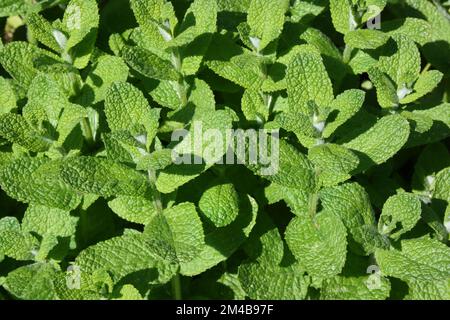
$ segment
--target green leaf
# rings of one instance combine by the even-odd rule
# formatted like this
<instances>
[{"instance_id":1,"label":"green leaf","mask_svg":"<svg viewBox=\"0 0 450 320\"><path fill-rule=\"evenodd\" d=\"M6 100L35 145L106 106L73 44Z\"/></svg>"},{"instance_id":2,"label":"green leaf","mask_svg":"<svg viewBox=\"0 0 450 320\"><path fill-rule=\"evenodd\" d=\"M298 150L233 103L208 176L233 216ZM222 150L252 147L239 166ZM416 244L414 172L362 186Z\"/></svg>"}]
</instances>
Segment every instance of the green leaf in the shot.
<instances>
[{"instance_id":1,"label":"green leaf","mask_svg":"<svg viewBox=\"0 0 450 320\"><path fill-rule=\"evenodd\" d=\"M261 64L259 60L252 55L244 53L245 54L238 55L231 57L229 61L216 60L208 62L208 67L220 76L233 82L247 89L257 89L261 87L264 80L263 79L260 68ZM211 46L215 45L213 42Z\"/></svg>"},{"instance_id":2,"label":"green leaf","mask_svg":"<svg viewBox=\"0 0 450 320\"><path fill-rule=\"evenodd\" d=\"M249 7L247 20L251 30L250 39L254 39L253 41L256 51L262 51L270 43L280 36L285 20L285 13L287 10L290 2L286 0L278 0L274 1L268 0L252 0Z\"/></svg>"},{"instance_id":3,"label":"green leaf","mask_svg":"<svg viewBox=\"0 0 450 320\"><path fill-rule=\"evenodd\" d=\"M231 128L232 118L230 114L224 110L208 111L200 114L180 144L178 144L174 150L176 159L183 158L183 163L174 163L162 171L157 178L156 185L159 191L163 193L171 193L181 186L193 179L220 160L227 151L225 138L227 129ZM203 139L199 134L203 135L208 129L214 129L220 131L221 137L214 139ZM196 164L192 159L192 155L196 155L196 159L203 160ZM209 154L210 149L218 152L212 152ZM184 156L189 157L184 162ZM194 125L201 125L201 128Z\"/></svg>"},{"instance_id":4,"label":"green leaf","mask_svg":"<svg viewBox=\"0 0 450 320\"><path fill-rule=\"evenodd\" d=\"M343 34L345 34L350 31L356 29L357 25L356 19L353 14L352 8L348 0L330 0L330 8L332 20L334 26L337 31Z\"/></svg>"},{"instance_id":5,"label":"green leaf","mask_svg":"<svg viewBox=\"0 0 450 320\"><path fill-rule=\"evenodd\" d=\"M266 101L264 101L264 96L259 92L255 90L245 90L242 100L241 104L242 108L242 112L243 112L247 120L252 121L259 121L268 119L269 115L269 108Z\"/></svg>"},{"instance_id":6,"label":"green leaf","mask_svg":"<svg viewBox=\"0 0 450 320\"><path fill-rule=\"evenodd\" d=\"M185 202L164 210L162 215L155 215L150 222L146 225L145 234L156 239L164 239L173 247L182 271L184 265L189 263L198 258L205 244L205 237L201 221L194 204Z\"/></svg>"},{"instance_id":7,"label":"green leaf","mask_svg":"<svg viewBox=\"0 0 450 320\"><path fill-rule=\"evenodd\" d=\"M376 274L369 276L352 277L338 276L325 280L320 292L320 299L325 300L384 300L389 297L391 286L389 280ZM371 280L374 280L373 287L371 287Z\"/></svg>"},{"instance_id":8,"label":"green leaf","mask_svg":"<svg viewBox=\"0 0 450 320\"><path fill-rule=\"evenodd\" d=\"M346 144L344 146L352 150L357 151L360 156L360 165L357 171L362 171L375 164L380 164L386 161L397 153L403 146L406 142L409 136L409 125L406 119L405 119L399 115L390 115L382 118L372 127L370 129Z\"/></svg>"},{"instance_id":9,"label":"green leaf","mask_svg":"<svg viewBox=\"0 0 450 320\"><path fill-rule=\"evenodd\" d=\"M356 53L353 54L349 62L348 63L349 66L352 70L354 74L362 74L367 72L372 68L377 66L378 62L377 60L363 50L356 49Z\"/></svg>"},{"instance_id":10,"label":"green leaf","mask_svg":"<svg viewBox=\"0 0 450 320\"><path fill-rule=\"evenodd\" d=\"M250 4L251 0L217 0L217 3L220 11L241 12L245 12L247 11Z\"/></svg>"},{"instance_id":11,"label":"green leaf","mask_svg":"<svg viewBox=\"0 0 450 320\"><path fill-rule=\"evenodd\" d=\"M341 52L327 35L323 33L319 30L310 27L300 35L300 39L304 40L310 45L316 48L320 53L323 57L325 66L330 75L332 80L341 81L348 71L348 69L345 65L343 61L343 57Z\"/></svg>"},{"instance_id":12,"label":"green leaf","mask_svg":"<svg viewBox=\"0 0 450 320\"><path fill-rule=\"evenodd\" d=\"M316 136L318 132L314 127L311 118L299 112L294 112L284 112L276 115L274 121L276 123L282 128L286 130L294 132L300 141L305 137L312 138Z\"/></svg>"},{"instance_id":13,"label":"green leaf","mask_svg":"<svg viewBox=\"0 0 450 320\"><path fill-rule=\"evenodd\" d=\"M382 56L379 60L379 68L389 76L397 85L397 91L404 87L409 88L410 84L414 82L419 77L421 60L419 51L414 42L405 36L401 35L397 35L393 37L397 45L397 52L393 55L389 57Z\"/></svg>"},{"instance_id":14,"label":"green leaf","mask_svg":"<svg viewBox=\"0 0 450 320\"><path fill-rule=\"evenodd\" d=\"M75 260L76 265L80 267L81 271L91 274L99 270L103 270L110 273L115 284L123 278L135 272L149 270L155 271L150 273L149 283L165 283L169 281L175 273L177 268L177 262L175 253L167 243L159 240L155 240L139 233L120 236L98 243L82 251Z\"/></svg>"},{"instance_id":15,"label":"green leaf","mask_svg":"<svg viewBox=\"0 0 450 320\"><path fill-rule=\"evenodd\" d=\"M161 80L172 80L177 81L180 76L170 61L163 59L154 53L146 49L138 47L132 47L126 46L122 52L122 56L125 61L130 67L146 77Z\"/></svg>"},{"instance_id":16,"label":"green leaf","mask_svg":"<svg viewBox=\"0 0 450 320\"><path fill-rule=\"evenodd\" d=\"M120 196L110 201L109 200L108 205L117 215L126 220L136 223L145 225L149 223L156 213L156 209L151 201L147 199L142 197L130 196Z\"/></svg>"},{"instance_id":17,"label":"green leaf","mask_svg":"<svg viewBox=\"0 0 450 320\"><path fill-rule=\"evenodd\" d=\"M405 298L405 300L450 300L450 280L446 280L438 281L414 281L412 280L408 282L408 288L409 286L408 294Z\"/></svg>"},{"instance_id":18,"label":"green leaf","mask_svg":"<svg viewBox=\"0 0 450 320\"><path fill-rule=\"evenodd\" d=\"M401 193L389 198L384 205L378 224L378 229L382 234L386 234L395 239L399 237L413 228L419 220L421 216L421 203L418 197L412 194L406 193Z\"/></svg>"},{"instance_id":19,"label":"green leaf","mask_svg":"<svg viewBox=\"0 0 450 320\"><path fill-rule=\"evenodd\" d=\"M172 159L172 150L168 149L161 149L163 150L158 150L148 155L141 157L137 163L137 169L146 171L151 170L161 170L167 167L172 164L173 160Z\"/></svg>"},{"instance_id":20,"label":"green leaf","mask_svg":"<svg viewBox=\"0 0 450 320\"><path fill-rule=\"evenodd\" d=\"M84 193L97 194L105 197L109 197L113 195L134 196L145 195L149 189L149 184L145 176L128 167L107 159L102 158L82 156L83 157L74 157L63 161L60 174L63 181L79 192Z\"/></svg>"},{"instance_id":21,"label":"green leaf","mask_svg":"<svg viewBox=\"0 0 450 320\"><path fill-rule=\"evenodd\" d=\"M78 218L70 215L70 212L56 208L51 208L40 205L30 205L26 211L22 223L22 230L25 232L36 233L42 236L47 235L62 237L69 237L75 234Z\"/></svg>"},{"instance_id":22,"label":"green leaf","mask_svg":"<svg viewBox=\"0 0 450 320\"><path fill-rule=\"evenodd\" d=\"M386 247L387 241L383 236L378 233L375 224L375 219L368 195L364 189L358 183L346 183L342 185L324 188L320 191L319 195L324 211L333 212L338 215L348 230L349 234L349 244L351 249L356 253L372 253L378 247Z\"/></svg>"},{"instance_id":23,"label":"green leaf","mask_svg":"<svg viewBox=\"0 0 450 320\"><path fill-rule=\"evenodd\" d=\"M0 136L5 138L12 143L16 143L28 150L36 152L43 152L49 149L53 141L43 135L44 132L40 131L35 128L23 117L19 115L15 114L8 113L6 114L0 115Z\"/></svg>"},{"instance_id":24,"label":"green leaf","mask_svg":"<svg viewBox=\"0 0 450 320\"><path fill-rule=\"evenodd\" d=\"M374 18L380 14L388 3L388 0L365 0L364 6L360 4L359 8L361 9L361 8L365 11L361 18L361 21L364 22Z\"/></svg>"},{"instance_id":25,"label":"green leaf","mask_svg":"<svg viewBox=\"0 0 450 320\"><path fill-rule=\"evenodd\" d=\"M61 51L65 48L60 46L64 43L62 42L58 42L59 38L57 37L63 37L63 39L67 40L64 34L60 31L53 28L50 22L49 22L39 14L33 13L26 17L26 24L34 38L49 48L57 52Z\"/></svg>"},{"instance_id":26,"label":"green leaf","mask_svg":"<svg viewBox=\"0 0 450 320\"><path fill-rule=\"evenodd\" d=\"M376 260L383 274L389 276L397 278L407 282L424 281L445 281L449 279L450 275L450 249L444 244L434 239L425 236L421 238L405 240L401 241L401 249L399 250L392 248L389 250L377 250L375 253Z\"/></svg>"},{"instance_id":27,"label":"green leaf","mask_svg":"<svg viewBox=\"0 0 450 320\"><path fill-rule=\"evenodd\" d=\"M324 1L316 2L312 1L306 2L301 1L297 2L290 8L291 18L293 22L297 22L302 21L308 22L317 16L325 10L326 4Z\"/></svg>"},{"instance_id":28,"label":"green leaf","mask_svg":"<svg viewBox=\"0 0 450 320\"><path fill-rule=\"evenodd\" d=\"M309 204L311 193L297 188L292 188L279 185L275 183L271 183L268 187L265 188L265 195L267 199L269 204L273 204L278 202L284 200L294 215L303 216L307 212L309 208Z\"/></svg>"},{"instance_id":29,"label":"green leaf","mask_svg":"<svg viewBox=\"0 0 450 320\"><path fill-rule=\"evenodd\" d=\"M239 276L242 284L248 296L256 300L265 300L269 299L280 300L286 300L290 299L295 300L300 300L305 298L309 282L300 272L302 270L297 266L282 267L275 265L268 264L270 265L255 263L241 265L239 269Z\"/></svg>"},{"instance_id":30,"label":"green leaf","mask_svg":"<svg viewBox=\"0 0 450 320\"><path fill-rule=\"evenodd\" d=\"M142 296L141 295L137 289L134 286L130 285L125 285L121 288L120 293L120 298L117 299L120 300L143 300Z\"/></svg>"},{"instance_id":31,"label":"green leaf","mask_svg":"<svg viewBox=\"0 0 450 320\"><path fill-rule=\"evenodd\" d=\"M63 26L68 33L69 37L65 46L65 52L68 52L75 67L82 70L88 63L96 40L99 21L97 2L94 0L71 0L66 9L63 19Z\"/></svg>"},{"instance_id":32,"label":"green leaf","mask_svg":"<svg viewBox=\"0 0 450 320\"><path fill-rule=\"evenodd\" d=\"M26 232L22 232L21 227L17 219L12 217L6 217L1 219L0 220L0 252L2 255L10 257L16 260L22 261L33 260L37 249L39 245L39 243L37 239L33 237L30 233Z\"/></svg>"},{"instance_id":33,"label":"green leaf","mask_svg":"<svg viewBox=\"0 0 450 320\"><path fill-rule=\"evenodd\" d=\"M53 55L46 51L26 42L14 41L3 48L0 52L0 63L7 72L24 88L28 88L37 73L35 65L39 60L44 61L50 59L58 59L58 57Z\"/></svg>"},{"instance_id":34,"label":"green leaf","mask_svg":"<svg viewBox=\"0 0 450 320\"><path fill-rule=\"evenodd\" d=\"M0 76L0 115L5 113L9 113L10 112L16 108L16 96L13 89L11 82L6 79Z\"/></svg>"},{"instance_id":35,"label":"green leaf","mask_svg":"<svg viewBox=\"0 0 450 320\"><path fill-rule=\"evenodd\" d=\"M450 167L447 167L436 174L436 179L434 185L434 187L433 198L438 199L444 200L448 202L450 201L450 189L449 187Z\"/></svg>"},{"instance_id":36,"label":"green leaf","mask_svg":"<svg viewBox=\"0 0 450 320\"><path fill-rule=\"evenodd\" d=\"M435 144L431 144L424 148L419 157L415 165L412 180L412 187L414 192L430 197L435 187L436 176L439 172L447 167L450 167L450 154L447 147L439 142Z\"/></svg>"},{"instance_id":37,"label":"green leaf","mask_svg":"<svg viewBox=\"0 0 450 320\"><path fill-rule=\"evenodd\" d=\"M4 0L0 5L0 16L3 17L13 16L15 15L22 14L28 11L31 7L31 3L30 3L23 0L16 1L18 0Z\"/></svg>"},{"instance_id":38,"label":"green leaf","mask_svg":"<svg viewBox=\"0 0 450 320\"><path fill-rule=\"evenodd\" d=\"M59 135L57 141L59 145L64 144L71 141L71 136L81 144L83 137L73 137L72 133L76 132L77 127L81 122L84 118L89 118L89 111L82 107L78 105L74 104L67 104L64 108L60 117L58 121L58 124L56 129Z\"/></svg>"},{"instance_id":39,"label":"green leaf","mask_svg":"<svg viewBox=\"0 0 450 320\"><path fill-rule=\"evenodd\" d=\"M193 4L189 8L185 17L185 21L191 10L196 20L196 27L202 32L216 32L216 15L218 10L217 1L213 0L194 0Z\"/></svg>"},{"instance_id":40,"label":"green leaf","mask_svg":"<svg viewBox=\"0 0 450 320\"><path fill-rule=\"evenodd\" d=\"M443 77L442 73L436 70L432 70L421 74L414 85L414 89L413 93L409 94L404 98L400 100L400 104L407 104L413 102L422 97L433 91L438 85L441 81Z\"/></svg>"},{"instance_id":41,"label":"green leaf","mask_svg":"<svg viewBox=\"0 0 450 320\"><path fill-rule=\"evenodd\" d=\"M328 211L323 211L312 217L297 217L292 220L287 227L285 236L287 244L299 263L310 276L315 278L322 279L329 278L340 273L345 263L347 242L346 239L346 229L339 217Z\"/></svg>"},{"instance_id":42,"label":"green leaf","mask_svg":"<svg viewBox=\"0 0 450 320\"><path fill-rule=\"evenodd\" d=\"M216 227L223 227L228 225L235 220L239 212L239 200L238 195L233 185L229 183L215 186L205 191L202 196L199 202L199 207L201 211L207 218L213 222Z\"/></svg>"},{"instance_id":43,"label":"green leaf","mask_svg":"<svg viewBox=\"0 0 450 320\"><path fill-rule=\"evenodd\" d=\"M448 19L442 7L436 5L436 3L425 2L418 0L406 0L406 4L415 10L421 13L432 26L432 37L433 41L441 40L449 42L450 40L449 32L450 28L448 24Z\"/></svg>"},{"instance_id":44,"label":"green leaf","mask_svg":"<svg viewBox=\"0 0 450 320\"><path fill-rule=\"evenodd\" d=\"M408 17L403 19L397 19L388 21L384 21L381 26L382 30L388 33L392 36L398 34L402 34L408 37L420 45L423 46L432 39L433 35L433 31L431 25L427 21L416 18Z\"/></svg>"},{"instance_id":45,"label":"green leaf","mask_svg":"<svg viewBox=\"0 0 450 320\"><path fill-rule=\"evenodd\" d=\"M376 89L377 94L377 98L379 105L383 108L396 108L399 103L399 98L394 84L389 77L382 72L377 68L374 67L370 69L369 68L368 72L370 79L374 85Z\"/></svg>"},{"instance_id":46,"label":"green leaf","mask_svg":"<svg viewBox=\"0 0 450 320\"><path fill-rule=\"evenodd\" d=\"M50 264L42 263L37 263L29 265L23 266L16 269L9 273L6 279L4 286L12 295L20 299L27 300L52 300L57 299L54 285L52 279L56 271Z\"/></svg>"},{"instance_id":47,"label":"green leaf","mask_svg":"<svg viewBox=\"0 0 450 320\"><path fill-rule=\"evenodd\" d=\"M346 45L350 46L354 48L363 49L375 49L385 44L389 39L389 35L377 30L367 29L360 29L354 30L349 32L345 34L344 40Z\"/></svg>"},{"instance_id":48,"label":"green leaf","mask_svg":"<svg viewBox=\"0 0 450 320\"><path fill-rule=\"evenodd\" d=\"M316 168L316 172L318 172L319 178L323 186L332 186L351 178L350 172L357 168L359 161L358 157L349 150L344 147L334 144L324 144L309 149L308 157L314 164Z\"/></svg>"},{"instance_id":49,"label":"green leaf","mask_svg":"<svg viewBox=\"0 0 450 320\"><path fill-rule=\"evenodd\" d=\"M433 126L433 119L425 115L407 111L402 111L404 112L399 113L410 122L411 126L410 140L414 139L414 135L417 133L422 134L428 132Z\"/></svg>"},{"instance_id":50,"label":"green leaf","mask_svg":"<svg viewBox=\"0 0 450 320\"><path fill-rule=\"evenodd\" d=\"M136 125L141 125L145 127L148 133L152 133L151 136L153 137L159 125L159 109L151 109L147 101L142 92L129 83L123 82L114 82L107 92L105 103L105 112L110 129L114 131L125 130L133 132Z\"/></svg>"},{"instance_id":51,"label":"green leaf","mask_svg":"<svg viewBox=\"0 0 450 320\"><path fill-rule=\"evenodd\" d=\"M243 289L251 299L304 299L306 295L309 284L309 278L304 275L304 271L297 263L290 261L282 264L284 248L283 242L277 229L270 220L264 217L258 224L258 228L252 236L248 243L246 251L251 253L253 259L240 265L238 271L238 275Z\"/></svg>"},{"instance_id":52,"label":"green leaf","mask_svg":"<svg viewBox=\"0 0 450 320\"><path fill-rule=\"evenodd\" d=\"M105 99L109 88L114 82L127 81L129 69L121 58L107 55L102 55L96 62L89 74L86 80L85 85L82 90L83 100L87 105L92 103L95 104Z\"/></svg>"},{"instance_id":53,"label":"green leaf","mask_svg":"<svg viewBox=\"0 0 450 320\"><path fill-rule=\"evenodd\" d=\"M134 0L130 3L135 17L139 25L139 29L131 34L132 38L137 36L136 42L144 48L153 51L162 52L167 46L169 41L172 40L178 23L173 6L170 2L163 0L154 0L150 1Z\"/></svg>"},{"instance_id":54,"label":"green leaf","mask_svg":"<svg viewBox=\"0 0 450 320\"><path fill-rule=\"evenodd\" d=\"M361 108L364 102L365 98L365 93L361 90L351 89L344 92L336 97L331 104L331 110L330 115L327 120L325 126L322 136L325 138L329 138L337 128L338 128L357 113Z\"/></svg>"},{"instance_id":55,"label":"green leaf","mask_svg":"<svg viewBox=\"0 0 450 320\"><path fill-rule=\"evenodd\" d=\"M57 160L53 161L43 158L32 158L26 157L14 160L3 167L0 173L0 184L5 192L11 197L19 201L52 207L67 210L76 208L81 201L81 197L68 185L61 179L58 172L62 162Z\"/></svg>"},{"instance_id":56,"label":"green leaf","mask_svg":"<svg viewBox=\"0 0 450 320\"><path fill-rule=\"evenodd\" d=\"M279 161L277 170L275 170L274 174L268 175L264 175L264 178L280 185L292 188L296 188L307 191L314 190L316 187L317 182L313 164L307 159L307 157L285 141L280 139L279 144L279 152L278 157ZM257 172L261 175L261 169Z\"/></svg>"},{"instance_id":57,"label":"green leaf","mask_svg":"<svg viewBox=\"0 0 450 320\"><path fill-rule=\"evenodd\" d=\"M69 105L68 100L64 92L60 88L55 80L54 80L46 74L40 73L33 80L28 91L28 104L23 108L22 113L25 118L32 123L39 123L47 121L54 127L56 127L62 112L62 110L65 106Z\"/></svg>"},{"instance_id":58,"label":"green leaf","mask_svg":"<svg viewBox=\"0 0 450 320\"><path fill-rule=\"evenodd\" d=\"M237 219L226 227L218 228L213 228L205 232L205 244L195 259L181 265L181 274L188 276L192 276L200 274L211 268L230 257L245 241L254 227L256 218L258 211L258 204L254 199L246 195L240 199L240 211Z\"/></svg>"},{"instance_id":59,"label":"green leaf","mask_svg":"<svg viewBox=\"0 0 450 320\"><path fill-rule=\"evenodd\" d=\"M178 109L183 106L182 98L178 92L179 86L178 88L178 83L174 83L173 81L163 80L158 83L156 87L154 87L153 83L149 84L151 85L149 92L153 100L162 106L171 109Z\"/></svg>"},{"instance_id":60,"label":"green leaf","mask_svg":"<svg viewBox=\"0 0 450 320\"><path fill-rule=\"evenodd\" d=\"M308 109L308 103L313 102L322 108L329 107L334 98L332 85L322 61L320 55L312 50L304 49L299 54L294 57L288 67L286 78L289 103L290 109L300 111L306 114L310 113Z\"/></svg>"}]
</instances>

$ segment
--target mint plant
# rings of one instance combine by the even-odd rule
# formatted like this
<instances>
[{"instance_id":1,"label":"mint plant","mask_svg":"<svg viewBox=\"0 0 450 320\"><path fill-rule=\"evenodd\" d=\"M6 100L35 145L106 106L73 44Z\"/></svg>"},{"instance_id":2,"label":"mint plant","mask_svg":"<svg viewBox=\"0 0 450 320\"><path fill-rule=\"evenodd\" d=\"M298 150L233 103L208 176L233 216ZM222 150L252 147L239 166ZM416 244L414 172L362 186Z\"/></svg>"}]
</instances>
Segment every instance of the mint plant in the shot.
<instances>
[{"instance_id":1,"label":"mint plant","mask_svg":"<svg viewBox=\"0 0 450 320\"><path fill-rule=\"evenodd\" d=\"M179 1L157 0L69 0L42 1L0 0L0 25L4 30L0 53L0 299L47 299L51 300L144 299L450 299L450 155L448 149L450 131L449 74L450 22L448 1L426 0L187 0Z\"/></svg>"}]
</instances>

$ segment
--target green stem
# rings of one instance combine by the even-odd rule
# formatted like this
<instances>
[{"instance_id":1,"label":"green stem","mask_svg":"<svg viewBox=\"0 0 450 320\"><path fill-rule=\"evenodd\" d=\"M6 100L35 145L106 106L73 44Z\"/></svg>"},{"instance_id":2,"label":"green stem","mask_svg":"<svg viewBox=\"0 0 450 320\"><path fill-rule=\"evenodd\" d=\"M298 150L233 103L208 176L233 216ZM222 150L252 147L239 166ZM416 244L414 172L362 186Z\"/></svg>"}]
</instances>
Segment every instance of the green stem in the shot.
<instances>
[{"instance_id":1,"label":"green stem","mask_svg":"<svg viewBox=\"0 0 450 320\"><path fill-rule=\"evenodd\" d=\"M318 193L316 192L310 196L309 203L309 214L312 219L315 215L317 210L317 206L319 198Z\"/></svg>"},{"instance_id":2,"label":"green stem","mask_svg":"<svg viewBox=\"0 0 450 320\"><path fill-rule=\"evenodd\" d=\"M152 189L153 197L153 203L156 210L158 214L162 214L163 210L163 207L160 192L157 190L156 185L156 172L153 170L148 170L148 176L150 184Z\"/></svg>"},{"instance_id":3,"label":"green stem","mask_svg":"<svg viewBox=\"0 0 450 320\"><path fill-rule=\"evenodd\" d=\"M177 300L181 300L182 298L181 283L179 274L177 274L172 278L171 282L172 288L172 294L174 299Z\"/></svg>"},{"instance_id":4,"label":"green stem","mask_svg":"<svg viewBox=\"0 0 450 320\"><path fill-rule=\"evenodd\" d=\"M428 63L427 64L424 68L421 73L422 74L426 73L431 67L431 65L432 64Z\"/></svg>"},{"instance_id":5,"label":"green stem","mask_svg":"<svg viewBox=\"0 0 450 320\"><path fill-rule=\"evenodd\" d=\"M89 145L93 145L94 143L94 138L91 126L89 122L88 118L83 118L83 119L81 123L83 130L85 134L86 141L87 141Z\"/></svg>"},{"instance_id":6,"label":"green stem","mask_svg":"<svg viewBox=\"0 0 450 320\"><path fill-rule=\"evenodd\" d=\"M347 46L344 48L343 57L343 61L346 65L347 64L349 63L351 58L351 54L353 50L354 49L350 46L345 45Z\"/></svg>"},{"instance_id":7,"label":"green stem","mask_svg":"<svg viewBox=\"0 0 450 320\"><path fill-rule=\"evenodd\" d=\"M158 215L159 214L162 215L163 213L163 207L160 192L157 190L156 185L156 174L154 170L148 170L148 176L150 184L152 189L153 195L153 203ZM180 275L178 272L172 279L171 281L173 298L176 300L181 300L182 298Z\"/></svg>"},{"instance_id":8,"label":"green stem","mask_svg":"<svg viewBox=\"0 0 450 320\"><path fill-rule=\"evenodd\" d=\"M182 75L182 65L181 56L179 50L175 48L172 53L172 63L175 68L180 74L180 78L178 79L177 86L176 91L177 89L177 93L180 98L183 107L187 105L187 92L186 87L184 82L184 78Z\"/></svg>"},{"instance_id":9,"label":"green stem","mask_svg":"<svg viewBox=\"0 0 450 320\"><path fill-rule=\"evenodd\" d=\"M272 105L272 96L270 93L266 93L261 90L260 92L263 98L264 103L268 110L268 113L269 117L270 117ZM268 79L268 72L267 65L264 63L262 63L261 68L261 72L264 80ZM264 119L267 121L268 121L268 119Z\"/></svg>"}]
</instances>

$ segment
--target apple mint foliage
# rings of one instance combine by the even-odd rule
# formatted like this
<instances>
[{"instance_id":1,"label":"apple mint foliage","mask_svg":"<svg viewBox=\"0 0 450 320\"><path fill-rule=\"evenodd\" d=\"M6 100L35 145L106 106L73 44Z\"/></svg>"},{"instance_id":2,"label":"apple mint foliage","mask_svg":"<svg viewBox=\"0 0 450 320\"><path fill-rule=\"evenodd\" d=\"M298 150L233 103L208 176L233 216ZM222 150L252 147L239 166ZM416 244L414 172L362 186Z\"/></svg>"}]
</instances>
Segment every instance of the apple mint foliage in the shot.
<instances>
[{"instance_id":1,"label":"apple mint foliage","mask_svg":"<svg viewBox=\"0 0 450 320\"><path fill-rule=\"evenodd\" d=\"M450 139L450 4L444 0L129 0L58 0L44 1L4 0L0 2L1 37L0 52L0 299L47 300L251 299L379 300L388 299L450 299ZM251 152L265 151L252 145L252 132L273 147L253 162ZM243 145L225 140L229 133L246 132Z\"/></svg>"}]
</instances>

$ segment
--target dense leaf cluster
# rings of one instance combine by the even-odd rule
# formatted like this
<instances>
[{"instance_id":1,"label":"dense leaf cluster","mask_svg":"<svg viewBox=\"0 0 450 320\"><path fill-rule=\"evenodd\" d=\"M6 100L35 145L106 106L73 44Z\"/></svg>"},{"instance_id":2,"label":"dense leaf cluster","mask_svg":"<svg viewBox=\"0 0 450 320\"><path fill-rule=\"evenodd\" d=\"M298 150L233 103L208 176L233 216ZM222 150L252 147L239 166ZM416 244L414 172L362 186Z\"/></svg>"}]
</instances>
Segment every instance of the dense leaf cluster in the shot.
<instances>
[{"instance_id":1,"label":"dense leaf cluster","mask_svg":"<svg viewBox=\"0 0 450 320\"><path fill-rule=\"evenodd\" d=\"M48 1L0 0L0 21L4 31L0 55L0 299L158 299L165 298L252 299L450 299L450 199L450 157L447 140L450 135L450 26L448 1L428 0L113 0L58 0ZM264 165L247 163L217 163L227 152L211 155L207 162L188 164L173 163L172 149L197 158L210 142L189 143L196 122L203 123L202 133L212 128L224 133L229 129L278 130L279 162L275 175L262 174ZM182 128L188 133L182 142L172 141L171 134Z\"/></svg>"}]
</instances>

